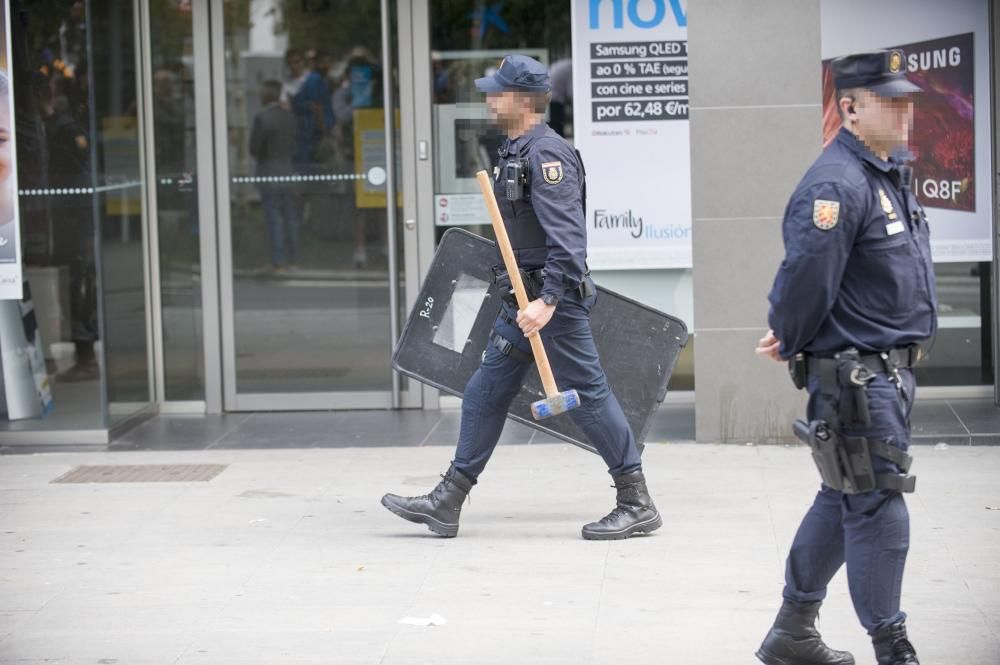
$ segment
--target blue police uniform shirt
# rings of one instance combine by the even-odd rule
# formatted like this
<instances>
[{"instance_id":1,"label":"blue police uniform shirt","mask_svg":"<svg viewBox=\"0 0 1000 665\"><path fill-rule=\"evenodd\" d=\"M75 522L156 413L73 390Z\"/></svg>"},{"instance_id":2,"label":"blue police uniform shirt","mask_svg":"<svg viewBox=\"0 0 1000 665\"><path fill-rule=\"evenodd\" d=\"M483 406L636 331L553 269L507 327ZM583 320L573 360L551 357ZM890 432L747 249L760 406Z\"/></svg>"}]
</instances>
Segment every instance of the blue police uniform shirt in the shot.
<instances>
[{"instance_id":1,"label":"blue police uniform shirt","mask_svg":"<svg viewBox=\"0 0 1000 665\"><path fill-rule=\"evenodd\" d=\"M852 133L843 128L808 171L793 194L785 211L782 230L786 253L768 297L771 305L768 322L781 343L780 354L785 360L800 352L827 357L852 345L863 352L879 352L925 340L934 334L937 325L935 284L926 215L910 189L902 186L897 163L878 158Z\"/></svg>"},{"instance_id":2,"label":"blue police uniform shirt","mask_svg":"<svg viewBox=\"0 0 1000 665\"><path fill-rule=\"evenodd\" d=\"M545 276L540 295L554 295L561 298L566 292L579 286L586 276L586 221L583 206L583 171L573 147L542 121L522 135L507 141L500 150L500 159L494 185L495 196L519 266L524 269L544 268ZM522 200L511 201L506 198L505 165L518 160L526 160L527 182Z\"/></svg>"}]
</instances>

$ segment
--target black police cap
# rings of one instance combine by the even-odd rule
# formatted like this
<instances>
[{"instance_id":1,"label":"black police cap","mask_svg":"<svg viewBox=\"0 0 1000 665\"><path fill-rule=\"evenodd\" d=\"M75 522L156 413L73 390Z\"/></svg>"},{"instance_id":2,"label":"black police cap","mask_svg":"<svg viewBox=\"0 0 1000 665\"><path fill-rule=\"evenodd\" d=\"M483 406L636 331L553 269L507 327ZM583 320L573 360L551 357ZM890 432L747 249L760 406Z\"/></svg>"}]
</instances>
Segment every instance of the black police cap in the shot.
<instances>
[{"instance_id":1,"label":"black police cap","mask_svg":"<svg viewBox=\"0 0 1000 665\"><path fill-rule=\"evenodd\" d=\"M547 93L550 89L549 75L547 67L540 62L528 56L517 54L505 56L498 69L492 76L476 79L475 84L480 91L486 93L496 93L508 90L536 93Z\"/></svg>"},{"instance_id":2,"label":"black police cap","mask_svg":"<svg viewBox=\"0 0 1000 665\"><path fill-rule=\"evenodd\" d=\"M906 78L905 53L899 49L874 51L837 57L830 65L836 89L866 88L881 96L890 97L901 96L923 90Z\"/></svg>"}]
</instances>

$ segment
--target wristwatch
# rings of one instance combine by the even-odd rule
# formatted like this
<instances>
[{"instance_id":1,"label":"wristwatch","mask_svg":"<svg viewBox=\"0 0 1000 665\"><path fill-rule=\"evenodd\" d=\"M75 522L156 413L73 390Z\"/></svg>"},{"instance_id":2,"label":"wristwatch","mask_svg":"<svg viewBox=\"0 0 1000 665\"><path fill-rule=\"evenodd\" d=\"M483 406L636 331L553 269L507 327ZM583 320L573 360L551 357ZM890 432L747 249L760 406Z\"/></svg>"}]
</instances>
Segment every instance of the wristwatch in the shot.
<instances>
[{"instance_id":1,"label":"wristwatch","mask_svg":"<svg viewBox=\"0 0 1000 665\"><path fill-rule=\"evenodd\" d=\"M547 305L554 306L558 303L559 299L558 295L551 293L543 294L539 298Z\"/></svg>"}]
</instances>

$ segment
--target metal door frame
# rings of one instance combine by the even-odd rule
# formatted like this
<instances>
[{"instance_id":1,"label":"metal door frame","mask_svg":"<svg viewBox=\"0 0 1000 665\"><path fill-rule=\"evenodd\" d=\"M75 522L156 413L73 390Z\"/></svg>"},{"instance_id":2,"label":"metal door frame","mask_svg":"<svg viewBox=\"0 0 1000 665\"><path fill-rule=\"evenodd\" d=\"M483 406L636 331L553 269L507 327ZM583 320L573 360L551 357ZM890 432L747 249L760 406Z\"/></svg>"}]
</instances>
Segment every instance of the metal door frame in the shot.
<instances>
[{"instance_id":1,"label":"metal door frame","mask_svg":"<svg viewBox=\"0 0 1000 665\"><path fill-rule=\"evenodd\" d=\"M992 148L991 155L993 195L993 217L992 224L994 244L993 260L991 264L992 280L992 330L982 332L993 336L993 396L996 404L1000 406L1000 268L997 263L1000 258L1000 70L997 59L1000 54L1000 11L995 2L990 2L989 41L990 58L992 72L990 77L991 87L992 124L991 139Z\"/></svg>"},{"instance_id":2,"label":"metal door frame","mask_svg":"<svg viewBox=\"0 0 1000 665\"><path fill-rule=\"evenodd\" d=\"M433 134L430 11L428 0L400 0L401 27L404 11L408 15L410 27L409 39L404 42L402 33L400 40L400 52L409 55L399 61L401 86L406 86L400 93L411 100L411 112L404 115L402 140L404 160L409 156L408 168L403 169L404 184L414 195L405 197L406 234L415 236L416 251L407 254L407 274L417 276L412 282L413 290L407 289L408 309L414 305L420 283L432 264L435 249L434 186L434 170L435 160ZM421 389L424 408L440 408L440 392L424 384Z\"/></svg>"},{"instance_id":3,"label":"metal door frame","mask_svg":"<svg viewBox=\"0 0 1000 665\"><path fill-rule=\"evenodd\" d=\"M153 399L160 414L222 413L219 319L218 267L214 259L218 243L215 226L214 147L210 131L196 132L195 149L195 171L197 179L197 212L199 220L199 266L201 281L202 350L204 386L204 398L192 400L167 400L165 374L164 325L159 233L152 80L151 16L147 2L134 0L137 18L137 43L142 47L137 67L140 77L140 100L145 191L144 198L145 228L147 243L149 317ZM207 128L212 126L212 78L208 4L202 2L192 3L192 51L195 122L197 127Z\"/></svg>"},{"instance_id":4,"label":"metal door frame","mask_svg":"<svg viewBox=\"0 0 1000 665\"><path fill-rule=\"evenodd\" d=\"M236 389L236 372L229 159L225 73L224 0L193 4L203 21L195 16L195 43L199 43L199 34L210 42L211 77L207 75L195 95L209 87L205 98L211 102L197 107L199 126L212 126L212 139L204 143L212 153L212 172L211 202L215 209L206 212L207 202L199 196L199 210L206 213L203 220L216 220L218 225L202 224L202 279L205 333L206 410L210 413L225 411L293 411L303 410L405 408L422 406L422 394L415 383L407 382L404 389L399 377L387 366L392 346L386 348L387 371L392 372L392 389L387 391L336 391L301 393L265 393L239 394ZM411 66L408 58L400 57L401 164L395 166L395 133L393 112L386 112L387 191L392 191L401 171L405 219L411 220L415 196L414 183L406 174L415 160L416 145L407 139L407 126L414 109L413 88L403 70ZM397 3L397 42L391 39L390 0L380 0L383 62L392 63L393 43L398 44L400 55L411 52L412 17L406 0ZM387 236L390 292L391 338L393 345L399 334L398 263L396 212L394 206L387 206ZM412 233L408 222L402 241L405 275L405 303L409 308L417 294L417 233ZM392 77L384 76L385 109L393 109ZM199 166L210 158L202 154L199 144ZM208 122L202 124L204 110L209 114ZM205 233L207 226L213 226L212 232Z\"/></svg>"}]
</instances>

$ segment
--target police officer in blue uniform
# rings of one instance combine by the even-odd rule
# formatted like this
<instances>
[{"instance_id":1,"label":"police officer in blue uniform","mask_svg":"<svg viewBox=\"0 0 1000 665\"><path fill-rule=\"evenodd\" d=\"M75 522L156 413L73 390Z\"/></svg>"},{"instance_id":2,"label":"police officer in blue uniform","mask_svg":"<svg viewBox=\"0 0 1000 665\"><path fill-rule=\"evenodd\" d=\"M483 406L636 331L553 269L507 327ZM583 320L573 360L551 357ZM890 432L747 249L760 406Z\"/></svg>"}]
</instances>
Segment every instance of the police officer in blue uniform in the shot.
<instances>
[{"instance_id":1,"label":"police officer in blue uniform","mask_svg":"<svg viewBox=\"0 0 1000 665\"><path fill-rule=\"evenodd\" d=\"M756 655L767 665L848 665L856 662L851 654L826 647L814 625L830 579L845 563L851 597L859 620L871 636L879 665L919 665L916 653L908 638L900 602L902 575L909 544L909 518L903 494L913 490L915 479L909 475L909 416L916 390L911 366L920 358L919 344L936 331L936 297L927 218L910 188L911 170L902 160L912 124L912 94L921 90L906 78L903 52L894 50L844 56L831 62L842 129L800 181L786 209L782 228L786 252L770 294L769 332L758 344L757 353L789 363L795 385L809 389L808 424L798 421L796 431L810 446L824 482L796 534L787 560L783 604L772 627Z\"/></svg>"},{"instance_id":2,"label":"police officer in blue uniform","mask_svg":"<svg viewBox=\"0 0 1000 665\"><path fill-rule=\"evenodd\" d=\"M532 301L523 311L518 309L499 255L494 270L505 298L481 364L464 390L460 434L454 460L442 480L429 494L414 498L385 494L381 504L404 519L424 524L440 536L456 536L462 503L484 469L499 440L509 406L533 363L528 335L541 334L555 376L562 389L577 389L581 405L568 412L605 460L617 491L616 506L607 516L582 528L584 539L621 539L660 528L662 520L648 492L634 435L601 367L588 316L596 300L596 291L587 271L584 168L577 152L545 123L545 111L551 96L548 71L542 63L521 54L505 57L494 75L476 80L477 89L486 93L492 120L509 135L500 149L494 189L503 220Z\"/></svg>"}]
</instances>

